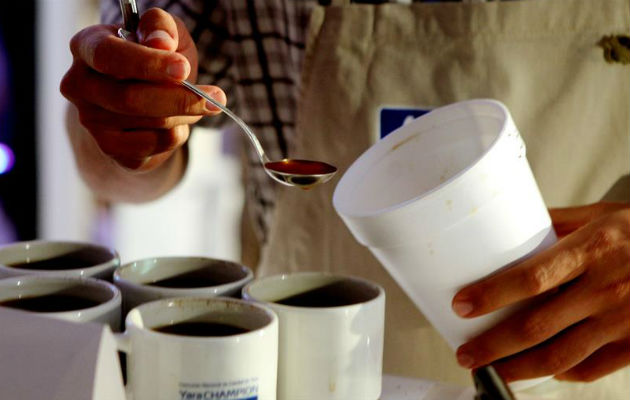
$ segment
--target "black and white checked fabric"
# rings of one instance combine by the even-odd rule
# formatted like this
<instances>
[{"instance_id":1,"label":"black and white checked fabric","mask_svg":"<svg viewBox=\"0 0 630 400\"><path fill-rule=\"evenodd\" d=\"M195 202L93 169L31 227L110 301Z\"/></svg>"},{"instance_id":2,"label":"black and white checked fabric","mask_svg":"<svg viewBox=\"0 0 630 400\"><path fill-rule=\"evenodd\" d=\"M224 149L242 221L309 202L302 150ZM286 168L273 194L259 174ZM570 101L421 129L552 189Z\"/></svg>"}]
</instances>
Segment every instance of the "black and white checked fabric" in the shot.
<instances>
[{"instance_id":1,"label":"black and white checked fabric","mask_svg":"<svg viewBox=\"0 0 630 400\"><path fill-rule=\"evenodd\" d=\"M198 83L218 85L227 93L228 105L245 121L254 128L270 159L280 159L291 156L295 140L296 104L299 92L300 74L310 13L317 0L138 0L140 11L158 7L180 17L185 23L199 51L199 72ZM266 176L253 149L247 145L249 170L246 187L255 229L260 241L264 244L274 205L276 184ZM104 23L120 23L122 19L117 0L101 0L101 18ZM388 0L365 0L356 2L371 3L382 3ZM202 121L209 122L226 120L213 118ZM397 0L402 3L409 3L413 0ZM319 0L324 5L331 0ZM435 3L441 0L423 0Z\"/></svg>"}]
</instances>

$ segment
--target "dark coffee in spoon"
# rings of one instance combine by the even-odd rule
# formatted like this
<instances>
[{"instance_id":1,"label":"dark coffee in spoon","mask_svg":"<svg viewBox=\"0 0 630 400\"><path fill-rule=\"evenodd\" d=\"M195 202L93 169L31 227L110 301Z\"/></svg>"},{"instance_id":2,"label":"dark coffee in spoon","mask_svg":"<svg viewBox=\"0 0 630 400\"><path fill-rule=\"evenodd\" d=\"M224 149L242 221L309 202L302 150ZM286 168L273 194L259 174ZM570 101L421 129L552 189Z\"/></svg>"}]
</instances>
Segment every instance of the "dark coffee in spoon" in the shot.
<instances>
[{"instance_id":1,"label":"dark coffee in spoon","mask_svg":"<svg viewBox=\"0 0 630 400\"><path fill-rule=\"evenodd\" d=\"M268 162L264 164L265 168L273 174L277 178L289 184L307 188L321 182L322 178L337 171L337 168L329 164L323 162L317 161L294 159L285 159L281 161Z\"/></svg>"}]
</instances>

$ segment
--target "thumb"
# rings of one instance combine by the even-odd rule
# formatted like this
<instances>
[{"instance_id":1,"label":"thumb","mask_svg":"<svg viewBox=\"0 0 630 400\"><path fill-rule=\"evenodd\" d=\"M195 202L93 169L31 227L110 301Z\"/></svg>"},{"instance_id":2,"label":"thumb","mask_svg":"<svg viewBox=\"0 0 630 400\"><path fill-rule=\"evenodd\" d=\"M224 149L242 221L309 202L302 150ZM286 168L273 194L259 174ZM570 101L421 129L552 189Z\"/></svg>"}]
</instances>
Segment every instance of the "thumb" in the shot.
<instances>
[{"instance_id":1,"label":"thumb","mask_svg":"<svg viewBox=\"0 0 630 400\"><path fill-rule=\"evenodd\" d=\"M178 47L179 38L177 25L173 17L167 12L158 8L151 8L144 13L140 19L137 31L139 43L152 48L170 51L176 51Z\"/></svg>"}]
</instances>

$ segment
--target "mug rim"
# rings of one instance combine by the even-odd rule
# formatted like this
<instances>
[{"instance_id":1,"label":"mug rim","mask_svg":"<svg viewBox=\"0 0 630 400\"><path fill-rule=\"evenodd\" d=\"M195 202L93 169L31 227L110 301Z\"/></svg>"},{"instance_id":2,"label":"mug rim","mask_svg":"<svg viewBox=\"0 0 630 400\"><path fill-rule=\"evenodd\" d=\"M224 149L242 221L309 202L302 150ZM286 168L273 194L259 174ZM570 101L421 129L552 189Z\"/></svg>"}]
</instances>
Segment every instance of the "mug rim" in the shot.
<instances>
[{"instance_id":1,"label":"mug rim","mask_svg":"<svg viewBox=\"0 0 630 400\"><path fill-rule=\"evenodd\" d=\"M23 275L33 275L46 276L44 275L57 276L64 275L68 276L73 275L77 277L89 278L92 275L86 275L86 272L103 272L110 268L117 268L120 264L120 256L117 250L109 246L85 241L37 239L35 240L21 241L9 243L0 246L0 256L4 250L17 249L19 251L20 247L29 246L42 246L51 245L49 246L69 245L80 246L86 248L91 247L106 250L111 256L107 261L85 267L78 268L60 269L48 270L50 269L37 269L37 270L25 268L15 267L5 264L0 259L0 270L19 272Z\"/></svg>"},{"instance_id":2,"label":"mug rim","mask_svg":"<svg viewBox=\"0 0 630 400\"><path fill-rule=\"evenodd\" d=\"M25 280L31 282L38 281L61 282L73 283L79 286L99 287L109 292L111 296L109 299L94 306L80 309L52 312L31 312L43 316L54 316L71 313L84 312L108 311L114 307L120 307L122 300L122 296L119 289L114 285L104 280L90 277L66 276L28 275L23 275L0 279L0 288L4 286L22 286L18 283ZM9 298L0 300L5 302ZM19 310L19 311L30 312L32 311ZM16 283L16 285L11 285L11 283Z\"/></svg>"},{"instance_id":3,"label":"mug rim","mask_svg":"<svg viewBox=\"0 0 630 400\"><path fill-rule=\"evenodd\" d=\"M135 307L128 312L124 320L124 328L123 335L129 335L134 331L147 335L172 341L205 343L226 341L260 335L262 332L266 332L278 326L278 316L271 308L259 303L221 296L213 297L193 296L195 297L172 297L155 300L141 304ZM132 321L133 313L141 313L144 309L152 307L158 307L159 303L168 304L172 304L176 302L196 303L200 302L225 303L237 304L240 307L251 307L264 314L269 318L263 326L240 333L226 336L192 336L172 334L160 332L153 329L155 327L141 326L137 325Z\"/></svg>"},{"instance_id":4,"label":"mug rim","mask_svg":"<svg viewBox=\"0 0 630 400\"><path fill-rule=\"evenodd\" d=\"M210 293L217 295L242 286L251 281L254 277L252 269L245 265L234 261L202 256L158 256L142 258L120 265L113 272L113 283L127 286L137 291L143 291L149 293L167 295L171 297L178 297L187 293L201 296ZM178 288L158 286L152 286L148 284L130 280L122 276L121 272L134 268L137 263L148 262L152 260L156 261L179 260L204 260L214 262L220 262L236 266L245 272L245 276L237 280L217 285L188 288Z\"/></svg>"},{"instance_id":5,"label":"mug rim","mask_svg":"<svg viewBox=\"0 0 630 400\"><path fill-rule=\"evenodd\" d=\"M380 301L380 299L384 299L386 294L384 288L379 284L373 281L357 276L325 271L301 271L297 272L288 272L262 277L254 280L245 285L241 291L243 299L249 301L269 305L274 308L276 307L281 310L318 313L333 312L343 310L350 310L354 308L364 307L367 305ZM346 279L366 285L376 290L377 294L372 298L368 300L346 305L323 307L309 307L289 305L277 303L273 301L263 300L253 296L250 291L254 286L262 284L268 281L286 280L289 278L299 278L309 276L316 276Z\"/></svg>"}]
</instances>

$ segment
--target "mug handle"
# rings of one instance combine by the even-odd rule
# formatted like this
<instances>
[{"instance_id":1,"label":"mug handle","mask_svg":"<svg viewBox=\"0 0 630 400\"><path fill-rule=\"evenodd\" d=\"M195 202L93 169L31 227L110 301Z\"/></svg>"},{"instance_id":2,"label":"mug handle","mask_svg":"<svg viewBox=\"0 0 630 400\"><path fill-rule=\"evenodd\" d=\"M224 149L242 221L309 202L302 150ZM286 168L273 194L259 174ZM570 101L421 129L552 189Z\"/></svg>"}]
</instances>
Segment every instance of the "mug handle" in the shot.
<instances>
[{"instance_id":1,"label":"mug handle","mask_svg":"<svg viewBox=\"0 0 630 400\"><path fill-rule=\"evenodd\" d=\"M117 349L119 353L119 358L120 362L121 372L125 381L125 396L127 400L132 400L131 386L128 381L127 374L128 367L127 357L125 360L125 364L123 367L123 361L120 357L120 354L124 354L126 356L131 353L131 338L129 333L126 331L121 333L114 333L114 337L116 344Z\"/></svg>"},{"instance_id":2,"label":"mug handle","mask_svg":"<svg viewBox=\"0 0 630 400\"><path fill-rule=\"evenodd\" d=\"M131 344L130 335L125 331L126 332L118 333L114 333L114 336L116 343L118 351L123 353L128 354L131 352Z\"/></svg>"}]
</instances>

